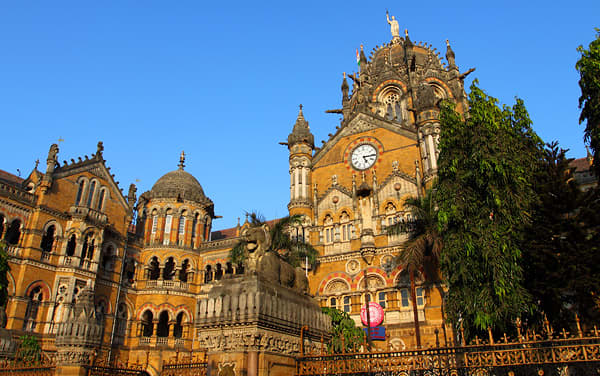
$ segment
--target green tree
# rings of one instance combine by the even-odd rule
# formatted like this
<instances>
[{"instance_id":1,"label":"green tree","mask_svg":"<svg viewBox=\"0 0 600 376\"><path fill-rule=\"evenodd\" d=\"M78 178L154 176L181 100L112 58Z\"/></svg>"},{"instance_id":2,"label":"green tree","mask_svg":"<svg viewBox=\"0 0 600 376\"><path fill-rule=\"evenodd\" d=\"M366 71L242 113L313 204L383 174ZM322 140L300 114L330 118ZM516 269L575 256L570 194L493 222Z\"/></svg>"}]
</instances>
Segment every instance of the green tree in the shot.
<instances>
[{"instance_id":1,"label":"green tree","mask_svg":"<svg viewBox=\"0 0 600 376\"><path fill-rule=\"evenodd\" d=\"M600 176L600 161L599 157L600 151L600 29L596 28L596 38L589 45L587 50L581 44L576 50L582 55L575 65L580 74L579 85L581 89L581 95L579 99L579 106L582 110L580 115L579 122L586 122L585 135L585 141L589 143L593 152L594 160L593 165L594 171L596 176Z\"/></svg>"},{"instance_id":2,"label":"green tree","mask_svg":"<svg viewBox=\"0 0 600 376\"><path fill-rule=\"evenodd\" d=\"M353 351L355 346L359 346L365 342L365 332L360 328L356 327L354 320L350 317L348 313L342 311L335 308L322 307L322 312L330 316L332 324L332 328L330 333L332 337L330 344L328 346L328 351L335 353L342 353L342 343L346 352Z\"/></svg>"},{"instance_id":3,"label":"green tree","mask_svg":"<svg viewBox=\"0 0 600 376\"><path fill-rule=\"evenodd\" d=\"M526 232L526 243L523 254L523 262L525 274L525 286L535 302L530 324L541 328L545 314L553 327L558 328L573 327L575 314L579 315L584 323L598 319L598 308L595 299L600 292L600 256L598 238L598 199L596 191L581 192L574 178L565 150L559 148L558 143L548 144L533 180L535 190L540 200L534 206L532 221Z\"/></svg>"},{"instance_id":4,"label":"green tree","mask_svg":"<svg viewBox=\"0 0 600 376\"><path fill-rule=\"evenodd\" d=\"M396 261L403 269L408 271L410 283L410 289L413 311L413 318L415 329L415 338L417 347L421 347L420 329L416 296L416 276L423 271L426 279L438 281L438 262L442 248L442 239L438 230L437 219L437 205L434 201L433 196L436 188L428 190L423 197L406 199L405 204L413 214L414 222L399 222L387 228L387 234L396 235L408 232L411 236L403 251L397 256Z\"/></svg>"},{"instance_id":5,"label":"green tree","mask_svg":"<svg viewBox=\"0 0 600 376\"><path fill-rule=\"evenodd\" d=\"M28 362L32 362L41 360L41 347L38 341L37 337L30 335L25 335L18 338L21 342L17 351L16 358L23 361Z\"/></svg>"},{"instance_id":6,"label":"green tree","mask_svg":"<svg viewBox=\"0 0 600 376\"><path fill-rule=\"evenodd\" d=\"M440 115L441 128L437 199L439 206L438 219L443 235L444 248L441 257L441 269L448 288L446 312L452 323L464 325L467 338L485 329L505 330L507 325L529 309L529 296L523 287L522 246L525 226L529 223L531 207L536 198L531 185L531 171L541 156L542 142L531 128L531 122L522 100L518 99L513 107L498 107L498 100L485 94L474 81L468 96L469 110L465 118L458 114L451 103L443 103Z\"/></svg>"},{"instance_id":7,"label":"green tree","mask_svg":"<svg viewBox=\"0 0 600 376\"><path fill-rule=\"evenodd\" d=\"M282 257L286 261L295 267L300 266L307 260L310 265L314 267L317 261L318 251L301 236L294 233L294 229L302 225L303 216L298 215L284 217L278 220L270 229L271 245L271 249L278 252ZM245 259L246 255L246 241L242 238L231 250L229 256L232 263L241 264ZM261 215L254 213L248 213L250 226L260 226L265 224L265 220Z\"/></svg>"}]
</instances>

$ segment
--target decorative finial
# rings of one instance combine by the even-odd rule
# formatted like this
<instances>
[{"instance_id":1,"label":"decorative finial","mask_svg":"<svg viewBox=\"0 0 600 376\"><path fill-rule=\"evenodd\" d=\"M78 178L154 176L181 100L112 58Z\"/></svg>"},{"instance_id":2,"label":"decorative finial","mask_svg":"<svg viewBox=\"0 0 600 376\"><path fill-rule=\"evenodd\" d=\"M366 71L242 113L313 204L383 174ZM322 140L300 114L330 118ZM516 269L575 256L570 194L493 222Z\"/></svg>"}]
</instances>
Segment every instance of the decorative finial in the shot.
<instances>
[{"instance_id":1,"label":"decorative finial","mask_svg":"<svg viewBox=\"0 0 600 376\"><path fill-rule=\"evenodd\" d=\"M104 151L103 142L101 141L99 141L97 145L97 152L95 156L96 158L100 158L102 157L103 149Z\"/></svg>"},{"instance_id":2,"label":"decorative finial","mask_svg":"<svg viewBox=\"0 0 600 376\"><path fill-rule=\"evenodd\" d=\"M180 161L178 165L179 169L182 170L184 169L185 165L185 153L183 150L180 155Z\"/></svg>"},{"instance_id":3,"label":"decorative finial","mask_svg":"<svg viewBox=\"0 0 600 376\"><path fill-rule=\"evenodd\" d=\"M364 49L363 44L360 45L361 51L365 50Z\"/></svg>"},{"instance_id":4,"label":"decorative finial","mask_svg":"<svg viewBox=\"0 0 600 376\"><path fill-rule=\"evenodd\" d=\"M450 40L446 39L446 44L449 48L450 44L449 41Z\"/></svg>"},{"instance_id":5,"label":"decorative finial","mask_svg":"<svg viewBox=\"0 0 600 376\"><path fill-rule=\"evenodd\" d=\"M346 78L346 72L343 72L343 76L345 80Z\"/></svg>"},{"instance_id":6,"label":"decorative finial","mask_svg":"<svg viewBox=\"0 0 600 376\"><path fill-rule=\"evenodd\" d=\"M34 170L37 170L37 168L40 162L39 159L36 159L35 164Z\"/></svg>"},{"instance_id":7,"label":"decorative finial","mask_svg":"<svg viewBox=\"0 0 600 376\"><path fill-rule=\"evenodd\" d=\"M408 29L405 29L405 36L408 37Z\"/></svg>"}]
</instances>

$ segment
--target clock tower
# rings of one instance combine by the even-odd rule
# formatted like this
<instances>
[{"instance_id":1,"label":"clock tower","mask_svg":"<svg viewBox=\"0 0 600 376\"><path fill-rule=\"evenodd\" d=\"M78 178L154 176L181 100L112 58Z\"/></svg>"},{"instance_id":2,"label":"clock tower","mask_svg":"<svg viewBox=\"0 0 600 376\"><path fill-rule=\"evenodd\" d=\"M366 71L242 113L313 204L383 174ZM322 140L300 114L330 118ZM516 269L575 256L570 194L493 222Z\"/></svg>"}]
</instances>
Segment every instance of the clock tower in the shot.
<instances>
[{"instance_id":1,"label":"clock tower","mask_svg":"<svg viewBox=\"0 0 600 376\"><path fill-rule=\"evenodd\" d=\"M303 228L310 233L309 241L320 253L319 266L309 274L310 289L323 306L335 307L348 313L360 326L360 309L367 302L379 302L385 313L384 323L389 339L405 345L414 345L414 318L406 271L396 261L399 254L404 251L416 219L410 207L404 205L408 198L419 197L431 185L437 174L438 143L440 130L439 104L442 99L455 102L457 111L464 112L466 107L463 80L467 73L461 75L455 62L455 55L447 41L446 63L430 45L420 42L413 43L406 31L404 37L394 36L390 42L374 48L368 58L361 45L358 72L344 76L341 87L341 108L326 111L341 115L341 122L319 148L314 146L314 140L301 109L288 141L290 169L290 193L289 214L304 214L311 220ZM424 272L417 283L416 298L423 343L433 338L435 329L445 329L442 314L442 288L431 288L440 282L428 280ZM406 223L405 232L398 235L388 235L386 228L399 222Z\"/></svg>"}]
</instances>

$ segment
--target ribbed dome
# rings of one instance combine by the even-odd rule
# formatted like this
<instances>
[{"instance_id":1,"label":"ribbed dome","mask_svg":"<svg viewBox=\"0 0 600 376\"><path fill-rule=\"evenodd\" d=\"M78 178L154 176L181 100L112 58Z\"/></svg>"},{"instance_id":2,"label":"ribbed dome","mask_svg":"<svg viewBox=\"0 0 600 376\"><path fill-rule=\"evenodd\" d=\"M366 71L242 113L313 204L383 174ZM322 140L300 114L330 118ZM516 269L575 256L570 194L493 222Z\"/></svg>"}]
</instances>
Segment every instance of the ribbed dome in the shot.
<instances>
[{"instance_id":1,"label":"ribbed dome","mask_svg":"<svg viewBox=\"0 0 600 376\"><path fill-rule=\"evenodd\" d=\"M177 198L200 202L207 199L199 182L194 176L180 168L180 169L170 172L158 179L158 180L151 189L152 197L157 198Z\"/></svg>"}]
</instances>

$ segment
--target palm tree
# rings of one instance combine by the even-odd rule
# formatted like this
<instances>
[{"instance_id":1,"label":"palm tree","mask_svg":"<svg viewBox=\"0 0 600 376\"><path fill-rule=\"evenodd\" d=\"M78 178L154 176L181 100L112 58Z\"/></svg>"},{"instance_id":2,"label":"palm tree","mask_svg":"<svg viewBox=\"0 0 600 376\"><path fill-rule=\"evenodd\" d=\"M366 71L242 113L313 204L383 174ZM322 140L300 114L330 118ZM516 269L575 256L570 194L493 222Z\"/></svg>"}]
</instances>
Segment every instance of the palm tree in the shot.
<instances>
[{"instance_id":1,"label":"palm tree","mask_svg":"<svg viewBox=\"0 0 600 376\"><path fill-rule=\"evenodd\" d=\"M403 252L397 256L396 261L403 269L409 271L410 287L415 329L415 336L417 347L421 348L421 343L416 294L416 277L421 270L428 271L425 276L438 280L438 262L442 248L442 239L437 226L437 206L434 202L433 197L434 189L428 189L424 196L417 198L410 198L406 200L405 204L413 214L414 222L400 222L388 227L386 231L390 235L396 235L409 232L410 237Z\"/></svg>"},{"instance_id":2,"label":"palm tree","mask_svg":"<svg viewBox=\"0 0 600 376\"><path fill-rule=\"evenodd\" d=\"M290 232L302 225L303 215L293 215L281 218L270 228L271 244L271 249L279 253L283 259L295 267L300 266L305 260L313 267L316 265L318 252L310 243L306 242L304 236L298 236L301 234L296 234L296 236L291 236ZM231 250L229 256L233 264L240 264L244 261L246 245L245 240L241 239ZM266 223L265 219L259 214L253 213L247 213L249 220L251 226L260 226Z\"/></svg>"}]
</instances>

